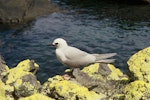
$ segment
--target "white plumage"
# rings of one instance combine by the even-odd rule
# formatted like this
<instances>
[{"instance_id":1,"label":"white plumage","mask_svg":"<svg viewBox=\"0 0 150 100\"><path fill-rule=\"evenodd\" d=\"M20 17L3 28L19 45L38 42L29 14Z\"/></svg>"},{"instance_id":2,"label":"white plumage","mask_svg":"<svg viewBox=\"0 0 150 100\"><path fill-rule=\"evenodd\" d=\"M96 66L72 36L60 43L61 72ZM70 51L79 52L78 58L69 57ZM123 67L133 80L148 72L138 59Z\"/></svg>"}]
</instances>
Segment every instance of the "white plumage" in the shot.
<instances>
[{"instance_id":1,"label":"white plumage","mask_svg":"<svg viewBox=\"0 0 150 100\"><path fill-rule=\"evenodd\" d=\"M100 54L91 54L86 52L74 47L68 45L66 41L65 40L61 38L58 38L54 40L52 44L53 45L56 47L56 51L55 52L58 60L63 64L70 67L75 68L86 66L90 64L92 64L97 62L104 63L110 63L114 62L115 59L106 59L116 55L116 53Z\"/></svg>"}]
</instances>

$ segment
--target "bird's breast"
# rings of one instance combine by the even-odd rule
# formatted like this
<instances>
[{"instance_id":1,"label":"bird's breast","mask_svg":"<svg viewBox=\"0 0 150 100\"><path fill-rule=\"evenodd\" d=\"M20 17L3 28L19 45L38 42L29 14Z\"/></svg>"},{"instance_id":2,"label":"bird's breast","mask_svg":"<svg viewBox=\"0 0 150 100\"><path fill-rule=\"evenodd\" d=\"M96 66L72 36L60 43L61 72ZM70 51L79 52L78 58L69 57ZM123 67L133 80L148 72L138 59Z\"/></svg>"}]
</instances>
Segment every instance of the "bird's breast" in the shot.
<instances>
[{"instance_id":1,"label":"bird's breast","mask_svg":"<svg viewBox=\"0 0 150 100\"><path fill-rule=\"evenodd\" d=\"M66 58L64 54L61 50L56 50L56 53L55 51L57 59L62 63L66 61Z\"/></svg>"}]
</instances>

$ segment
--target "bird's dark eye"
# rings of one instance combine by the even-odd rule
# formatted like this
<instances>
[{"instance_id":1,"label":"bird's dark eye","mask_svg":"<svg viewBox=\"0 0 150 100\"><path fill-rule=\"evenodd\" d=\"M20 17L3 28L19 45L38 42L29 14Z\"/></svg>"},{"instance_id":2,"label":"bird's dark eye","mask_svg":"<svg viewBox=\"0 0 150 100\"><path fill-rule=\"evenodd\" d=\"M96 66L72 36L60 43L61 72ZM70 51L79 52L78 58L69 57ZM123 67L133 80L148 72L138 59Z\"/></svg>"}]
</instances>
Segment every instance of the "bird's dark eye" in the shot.
<instances>
[{"instance_id":1,"label":"bird's dark eye","mask_svg":"<svg viewBox=\"0 0 150 100\"><path fill-rule=\"evenodd\" d=\"M55 43L55 45L58 45L58 43Z\"/></svg>"}]
</instances>

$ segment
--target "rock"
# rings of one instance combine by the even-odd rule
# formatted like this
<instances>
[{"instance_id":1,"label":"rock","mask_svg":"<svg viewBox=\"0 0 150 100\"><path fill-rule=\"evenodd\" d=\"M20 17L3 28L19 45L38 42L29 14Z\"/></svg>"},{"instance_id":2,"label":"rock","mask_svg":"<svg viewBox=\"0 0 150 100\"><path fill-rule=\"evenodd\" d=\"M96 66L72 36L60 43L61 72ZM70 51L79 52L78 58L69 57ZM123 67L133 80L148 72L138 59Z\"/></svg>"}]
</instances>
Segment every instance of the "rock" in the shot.
<instances>
[{"instance_id":1,"label":"rock","mask_svg":"<svg viewBox=\"0 0 150 100\"><path fill-rule=\"evenodd\" d=\"M132 76L128 78L127 75L123 74L123 72L111 64L95 63L85 67L81 70L77 68L72 71L73 78L72 76L70 80L65 80L62 76L58 75L48 79L48 81L46 82L41 86L40 82L37 79L35 75L38 69L39 69L39 65L37 64L32 60L27 59L27 60L22 61L15 67L7 70L0 70L1 72L6 71L7 74L4 75L0 81L0 100L150 100L150 89L149 74L150 68L149 70L150 62L150 47L148 47L138 52L131 57L128 62L129 68L129 70ZM0 61L1 66L6 66L3 60Z\"/></svg>"},{"instance_id":2,"label":"rock","mask_svg":"<svg viewBox=\"0 0 150 100\"><path fill-rule=\"evenodd\" d=\"M128 77L127 76L123 74L124 73L119 70L121 69L116 68L114 65L110 64L105 64L99 63L101 64L97 63L95 64L93 64L84 68L82 71L86 73L93 78L98 79L98 78L101 79L106 80L104 81L109 80L125 80L123 79L128 80Z\"/></svg>"},{"instance_id":3,"label":"rock","mask_svg":"<svg viewBox=\"0 0 150 100\"><path fill-rule=\"evenodd\" d=\"M91 90L95 91L97 93L106 95L106 98L104 99L111 99L115 98L120 94L122 94L124 86L124 85L128 83L128 77L122 73L119 69L114 66L110 64L107 64L97 63L86 67L81 71L76 72L75 74L73 71L73 74L78 83L83 84L81 85L85 86Z\"/></svg>"},{"instance_id":4,"label":"rock","mask_svg":"<svg viewBox=\"0 0 150 100\"><path fill-rule=\"evenodd\" d=\"M44 95L37 93L35 94L34 94L28 97L18 99L21 100L56 100L54 99L53 99Z\"/></svg>"},{"instance_id":5,"label":"rock","mask_svg":"<svg viewBox=\"0 0 150 100\"><path fill-rule=\"evenodd\" d=\"M58 7L57 7L53 4L47 0L21 0L23 1L17 0L10 0L4 1L6 0L1 0L0 3L0 23L9 24L9 25L14 24L22 24L30 21L34 18L38 16L45 15L45 14L49 14L51 13L60 11Z\"/></svg>"},{"instance_id":6,"label":"rock","mask_svg":"<svg viewBox=\"0 0 150 100\"><path fill-rule=\"evenodd\" d=\"M130 58L127 63L128 63L129 68L130 72L131 80L142 80L146 82L150 82L150 47L148 47L136 53L132 56Z\"/></svg>"},{"instance_id":7,"label":"rock","mask_svg":"<svg viewBox=\"0 0 150 100\"><path fill-rule=\"evenodd\" d=\"M16 80L14 84L15 94L17 97L26 97L38 92L38 91L41 86L39 81L37 81L36 77L31 74L27 74L29 75L26 75L22 77L21 78Z\"/></svg>"},{"instance_id":8,"label":"rock","mask_svg":"<svg viewBox=\"0 0 150 100\"><path fill-rule=\"evenodd\" d=\"M6 100L5 91L4 87L5 85L0 79L0 100Z\"/></svg>"},{"instance_id":9,"label":"rock","mask_svg":"<svg viewBox=\"0 0 150 100\"><path fill-rule=\"evenodd\" d=\"M38 90L41 86L39 81L38 81L34 75L39 67L39 65L38 65L32 60L26 59L28 60L25 60L19 63L16 67L9 70L8 73L7 77L6 84L9 85L13 86L15 90L15 96L20 97L30 96L31 95L38 92Z\"/></svg>"},{"instance_id":10,"label":"rock","mask_svg":"<svg viewBox=\"0 0 150 100\"><path fill-rule=\"evenodd\" d=\"M16 67L16 68L20 68L22 70L26 72L33 72L31 73L36 74L37 70L38 72L39 67L40 66L33 61L35 60L31 60L27 59L28 60L25 60L19 63Z\"/></svg>"},{"instance_id":11,"label":"rock","mask_svg":"<svg viewBox=\"0 0 150 100\"><path fill-rule=\"evenodd\" d=\"M53 97L54 98L58 100L99 100L104 97L104 95L100 95L94 92L95 91L90 91L85 87L78 84L77 82L73 81L68 81L63 79L62 76L56 76L52 78L49 78L48 83L47 81L44 85L45 88L43 88L42 93L46 94Z\"/></svg>"},{"instance_id":12,"label":"rock","mask_svg":"<svg viewBox=\"0 0 150 100\"><path fill-rule=\"evenodd\" d=\"M0 100L14 100L14 98L12 94L13 94L14 88L13 86L5 85L5 83L3 83L0 79Z\"/></svg>"},{"instance_id":13,"label":"rock","mask_svg":"<svg viewBox=\"0 0 150 100\"><path fill-rule=\"evenodd\" d=\"M138 80L138 81L131 82L130 84L126 85L125 89L124 90L124 96L125 96L124 100L150 100L150 83L147 83L143 81Z\"/></svg>"},{"instance_id":14,"label":"rock","mask_svg":"<svg viewBox=\"0 0 150 100\"><path fill-rule=\"evenodd\" d=\"M14 83L17 79L19 79L24 76L27 75L32 75L36 73L39 67L39 65L33 62L35 61L31 60L27 59L28 60L25 60L19 63L16 67L9 70L8 73L7 77L6 84L10 84Z\"/></svg>"},{"instance_id":15,"label":"rock","mask_svg":"<svg viewBox=\"0 0 150 100\"><path fill-rule=\"evenodd\" d=\"M42 88L41 93L48 96L52 97L59 100L67 100L65 99L74 100L78 99L81 100L96 100L105 99L103 100L118 98L122 98L123 94L123 90L124 86L128 83L128 77L122 73L119 69L110 64L101 64L97 63L86 67L82 70L78 69L79 68L74 69L72 73L74 77L73 77L68 81L63 79L62 76L55 76L51 78L49 78L48 82L45 83ZM118 100L120 99L115 99Z\"/></svg>"},{"instance_id":16,"label":"rock","mask_svg":"<svg viewBox=\"0 0 150 100\"><path fill-rule=\"evenodd\" d=\"M1 55L0 58L0 79L3 79L7 74L9 69L2 57Z\"/></svg>"},{"instance_id":17,"label":"rock","mask_svg":"<svg viewBox=\"0 0 150 100\"><path fill-rule=\"evenodd\" d=\"M150 0L142 0L148 3L150 3Z\"/></svg>"}]
</instances>

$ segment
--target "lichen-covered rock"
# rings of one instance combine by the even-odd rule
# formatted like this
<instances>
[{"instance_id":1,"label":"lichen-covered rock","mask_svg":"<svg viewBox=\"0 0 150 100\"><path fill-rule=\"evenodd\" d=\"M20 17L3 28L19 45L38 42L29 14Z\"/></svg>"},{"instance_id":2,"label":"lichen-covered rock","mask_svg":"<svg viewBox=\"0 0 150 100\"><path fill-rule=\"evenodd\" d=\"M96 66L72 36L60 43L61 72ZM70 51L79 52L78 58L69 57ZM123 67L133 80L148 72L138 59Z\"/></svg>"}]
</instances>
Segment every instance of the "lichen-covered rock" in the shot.
<instances>
[{"instance_id":1,"label":"lichen-covered rock","mask_svg":"<svg viewBox=\"0 0 150 100\"><path fill-rule=\"evenodd\" d=\"M111 72L107 77L108 80L128 80L128 77L125 75L124 75L122 71L114 66L115 65L109 64L108 65L108 66L111 71ZM101 69L100 68L100 70L101 70Z\"/></svg>"},{"instance_id":2,"label":"lichen-covered rock","mask_svg":"<svg viewBox=\"0 0 150 100\"><path fill-rule=\"evenodd\" d=\"M114 65L110 64L94 63L96 64L93 64L84 68L82 71L86 73L93 78L97 79L108 80L128 80L127 76L123 74L124 73L119 70L121 69L116 68Z\"/></svg>"},{"instance_id":3,"label":"lichen-covered rock","mask_svg":"<svg viewBox=\"0 0 150 100\"><path fill-rule=\"evenodd\" d=\"M37 93L35 94L34 94L28 97L18 99L21 100L56 100L54 99L53 99L44 95Z\"/></svg>"},{"instance_id":4,"label":"lichen-covered rock","mask_svg":"<svg viewBox=\"0 0 150 100\"><path fill-rule=\"evenodd\" d=\"M6 84L10 84L13 83L18 79L19 79L24 76L30 74L31 75L36 73L39 67L38 63L37 65L33 60L26 59L28 60L21 61L16 67L9 70L8 73L7 77Z\"/></svg>"},{"instance_id":5,"label":"lichen-covered rock","mask_svg":"<svg viewBox=\"0 0 150 100\"><path fill-rule=\"evenodd\" d=\"M41 86L39 81L38 81L34 75L39 67L39 65L38 65L32 60L26 59L28 60L25 60L21 62L17 65L17 67L10 69L8 72L6 83L8 85L10 85L14 87L15 91L16 92L14 92L17 97L22 97L23 95L23 97L31 95L35 93L37 93L37 92L40 87Z\"/></svg>"},{"instance_id":6,"label":"lichen-covered rock","mask_svg":"<svg viewBox=\"0 0 150 100\"><path fill-rule=\"evenodd\" d=\"M33 74L32 73L23 71L22 69L18 68L12 68L14 69L10 69L7 77L6 84L13 84L16 80L21 78L21 77L29 74Z\"/></svg>"},{"instance_id":7,"label":"lichen-covered rock","mask_svg":"<svg viewBox=\"0 0 150 100\"><path fill-rule=\"evenodd\" d=\"M81 70L85 73L86 73L91 77L97 79L102 79L104 77L100 74L98 74L99 68L100 67L99 63L94 63L96 64L92 64L89 66L83 68L85 69Z\"/></svg>"},{"instance_id":8,"label":"lichen-covered rock","mask_svg":"<svg viewBox=\"0 0 150 100\"><path fill-rule=\"evenodd\" d=\"M73 75L75 78L77 82L90 89L91 90L95 91L97 93L106 95L106 98L104 99L112 99L117 97L116 94L122 94L124 85L128 83L128 77L122 73L119 69L114 66L110 64L96 63L97 64L93 64L84 68L84 69L80 71L79 69L74 69L73 74Z\"/></svg>"},{"instance_id":9,"label":"lichen-covered rock","mask_svg":"<svg viewBox=\"0 0 150 100\"><path fill-rule=\"evenodd\" d=\"M0 100L6 100L5 91L4 86L5 86L3 82L0 80Z\"/></svg>"},{"instance_id":10,"label":"lichen-covered rock","mask_svg":"<svg viewBox=\"0 0 150 100\"><path fill-rule=\"evenodd\" d=\"M9 85L5 85L5 83L3 83L0 79L0 100L14 100L14 97L12 96L14 89L14 87Z\"/></svg>"},{"instance_id":11,"label":"lichen-covered rock","mask_svg":"<svg viewBox=\"0 0 150 100\"><path fill-rule=\"evenodd\" d=\"M47 83L46 82L44 86L48 88L47 89L49 93L45 93L52 96L54 96L52 97L58 100L99 100L105 96L102 96L98 94L93 91L89 91L86 87L79 85L77 82L64 80L61 76L56 76L54 77L49 79Z\"/></svg>"},{"instance_id":12,"label":"lichen-covered rock","mask_svg":"<svg viewBox=\"0 0 150 100\"><path fill-rule=\"evenodd\" d=\"M37 81L36 77L34 75L30 74L26 75L22 77L21 78L16 80L14 84L15 91L15 95L18 97L24 97L29 96L33 94L38 92L38 91L41 86L39 81Z\"/></svg>"},{"instance_id":13,"label":"lichen-covered rock","mask_svg":"<svg viewBox=\"0 0 150 100\"><path fill-rule=\"evenodd\" d=\"M129 59L127 63L128 63L129 69L131 73L131 76L132 80L142 80L146 82L150 82L150 47L148 47L136 53Z\"/></svg>"},{"instance_id":14,"label":"lichen-covered rock","mask_svg":"<svg viewBox=\"0 0 150 100\"><path fill-rule=\"evenodd\" d=\"M138 81L140 80L136 81L135 81L127 85L126 86L124 90L124 96L125 96L124 100L150 100L150 83L147 83L143 81Z\"/></svg>"},{"instance_id":15,"label":"lichen-covered rock","mask_svg":"<svg viewBox=\"0 0 150 100\"><path fill-rule=\"evenodd\" d=\"M28 72L32 72L34 74L38 71L39 67L40 66L33 61L35 60L31 60L27 59L27 60L22 61L15 67L18 68L19 68L24 71Z\"/></svg>"}]
</instances>

